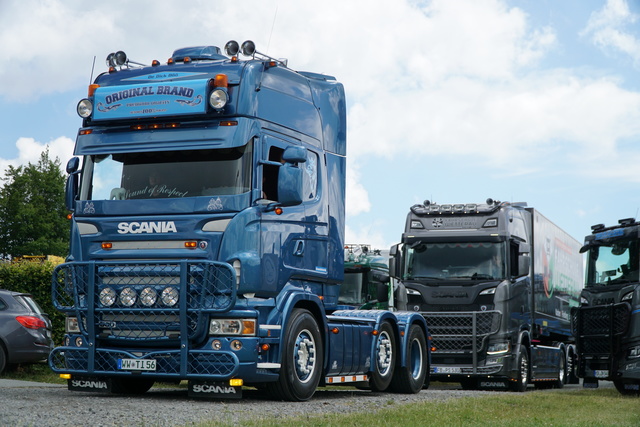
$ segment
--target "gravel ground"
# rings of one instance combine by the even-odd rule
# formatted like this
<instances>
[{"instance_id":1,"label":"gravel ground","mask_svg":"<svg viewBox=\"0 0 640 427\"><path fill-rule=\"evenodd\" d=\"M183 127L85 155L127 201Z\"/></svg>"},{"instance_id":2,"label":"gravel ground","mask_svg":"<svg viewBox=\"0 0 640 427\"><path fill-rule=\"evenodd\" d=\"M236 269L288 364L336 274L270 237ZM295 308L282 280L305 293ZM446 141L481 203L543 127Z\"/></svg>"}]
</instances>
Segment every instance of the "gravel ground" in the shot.
<instances>
[{"instance_id":1,"label":"gravel ground","mask_svg":"<svg viewBox=\"0 0 640 427\"><path fill-rule=\"evenodd\" d=\"M66 386L54 386L45 384L0 380L0 425L17 427L28 426L72 426L89 425L97 427L105 426L189 426L206 420L240 424L251 419L262 417L273 418L334 412L344 413L373 411L389 405L398 405L421 401L438 401L465 396L501 393L490 391L464 391L455 386L432 387L415 395L403 395L347 389L341 390L327 390L319 389L310 401L298 403L270 401L252 390L245 390L243 400L214 401L187 398L186 389L168 388L154 388L142 396L125 396L67 391Z\"/></svg>"},{"instance_id":2,"label":"gravel ground","mask_svg":"<svg viewBox=\"0 0 640 427\"><path fill-rule=\"evenodd\" d=\"M118 426L188 426L207 420L216 422L235 423L242 425L244 421L262 417L272 418L330 413L370 412L386 406L425 401L439 401L466 396L478 396L504 393L499 391L462 391L457 384L438 384L415 395L403 395L347 389L341 390L327 390L319 389L310 401L301 403L275 402L267 399L252 390L245 391L243 400L212 401L187 398L187 389L173 388L154 388L142 396L127 396L67 391L65 386L4 380L0 380L0 426L72 426L89 425L97 427ZM564 390L578 389L579 385L569 385Z\"/></svg>"}]
</instances>

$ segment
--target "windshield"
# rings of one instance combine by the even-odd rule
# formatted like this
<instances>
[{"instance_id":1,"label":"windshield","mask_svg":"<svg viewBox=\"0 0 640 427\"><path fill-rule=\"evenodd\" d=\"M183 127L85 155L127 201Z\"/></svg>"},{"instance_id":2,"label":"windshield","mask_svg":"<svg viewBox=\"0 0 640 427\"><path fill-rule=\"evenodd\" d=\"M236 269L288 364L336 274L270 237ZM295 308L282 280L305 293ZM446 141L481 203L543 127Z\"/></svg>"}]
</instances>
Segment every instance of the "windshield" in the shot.
<instances>
[{"instance_id":1,"label":"windshield","mask_svg":"<svg viewBox=\"0 0 640 427\"><path fill-rule=\"evenodd\" d=\"M613 285L639 281L639 261L638 240L623 239L593 247L589 251L587 268L586 281L586 286L603 285Z\"/></svg>"},{"instance_id":2,"label":"windshield","mask_svg":"<svg viewBox=\"0 0 640 427\"><path fill-rule=\"evenodd\" d=\"M122 153L86 156L80 193L81 200L112 200L174 198L222 195L234 195L248 192L251 188L252 152L252 143L243 147L211 150L172 151L133 153Z\"/></svg>"},{"instance_id":3,"label":"windshield","mask_svg":"<svg viewBox=\"0 0 640 427\"><path fill-rule=\"evenodd\" d=\"M339 302L345 304L362 304L363 302L362 294L363 274L362 272L345 272L344 277L344 281L340 288Z\"/></svg>"},{"instance_id":4,"label":"windshield","mask_svg":"<svg viewBox=\"0 0 640 427\"><path fill-rule=\"evenodd\" d=\"M504 242L494 243L477 242L451 243L427 243L417 242L412 245L405 246L406 253L403 279L446 279L501 280L506 277L506 246Z\"/></svg>"}]
</instances>

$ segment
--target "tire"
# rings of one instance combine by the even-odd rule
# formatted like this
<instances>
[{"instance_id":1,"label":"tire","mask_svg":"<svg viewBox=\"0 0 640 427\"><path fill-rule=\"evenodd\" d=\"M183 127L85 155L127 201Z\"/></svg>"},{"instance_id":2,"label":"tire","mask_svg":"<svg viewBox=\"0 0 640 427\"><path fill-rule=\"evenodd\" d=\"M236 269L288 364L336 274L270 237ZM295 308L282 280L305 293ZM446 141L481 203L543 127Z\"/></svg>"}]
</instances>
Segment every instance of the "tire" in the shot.
<instances>
[{"instance_id":1,"label":"tire","mask_svg":"<svg viewBox=\"0 0 640 427\"><path fill-rule=\"evenodd\" d=\"M520 345L517 354L518 354L516 368L517 366L517 374L516 381L510 383L510 390L517 392L525 392L529 383L529 359L527 351L524 346Z\"/></svg>"},{"instance_id":2,"label":"tire","mask_svg":"<svg viewBox=\"0 0 640 427\"><path fill-rule=\"evenodd\" d=\"M0 345L0 374L2 374L7 366L7 358L8 360L7 354L1 342Z\"/></svg>"},{"instance_id":3,"label":"tire","mask_svg":"<svg viewBox=\"0 0 640 427\"><path fill-rule=\"evenodd\" d=\"M627 396L640 396L640 382L626 382L622 380L613 380L614 385L620 394ZM625 388L625 384L628 388Z\"/></svg>"},{"instance_id":4,"label":"tire","mask_svg":"<svg viewBox=\"0 0 640 427\"><path fill-rule=\"evenodd\" d=\"M374 359L372 362L372 369L370 379L370 386L373 391L385 391L391 383L396 365L396 338L391 324L385 321L381 323L377 337L374 343Z\"/></svg>"},{"instance_id":5,"label":"tire","mask_svg":"<svg viewBox=\"0 0 640 427\"><path fill-rule=\"evenodd\" d=\"M397 364L395 368L395 373L392 378L389 390L397 393L412 394L418 393L422 389L425 384L425 378L429 376L428 367L428 362L426 340L424 333L421 327L415 324L410 327L407 342L407 350L405 355L404 366L400 366L400 358L397 358Z\"/></svg>"},{"instance_id":6,"label":"tire","mask_svg":"<svg viewBox=\"0 0 640 427\"><path fill-rule=\"evenodd\" d=\"M154 384L154 380L147 379L141 378L113 378L111 382L112 382L111 393L116 394L121 394L140 395L146 393Z\"/></svg>"},{"instance_id":7,"label":"tire","mask_svg":"<svg viewBox=\"0 0 640 427\"><path fill-rule=\"evenodd\" d=\"M567 358L565 352L561 350L561 357L559 369L558 378L553 384L553 387L558 389L563 388L567 381L568 369Z\"/></svg>"},{"instance_id":8,"label":"tire","mask_svg":"<svg viewBox=\"0 0 640 427\"><path fill-rule=\"evenodd\" d=\"M321 334L316 320L308 310L294 308L284 336L281 367L278 381L266 384L266 390L273 397L280 400L293 401L306 401L312 397L320 381L323 367L323 347Z\"/></svg>"}]
</instances>

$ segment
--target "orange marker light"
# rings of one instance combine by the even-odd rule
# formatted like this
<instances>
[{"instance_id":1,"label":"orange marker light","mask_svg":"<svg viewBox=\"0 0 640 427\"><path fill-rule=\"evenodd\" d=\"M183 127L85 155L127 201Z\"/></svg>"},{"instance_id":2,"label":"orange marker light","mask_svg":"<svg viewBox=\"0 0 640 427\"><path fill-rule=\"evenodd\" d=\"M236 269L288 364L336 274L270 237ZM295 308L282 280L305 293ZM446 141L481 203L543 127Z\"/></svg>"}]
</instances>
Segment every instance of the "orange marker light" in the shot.
<instances>
[{"instance_id":1,"label":"orange marker light","mask_svg":"<svg viewBox=\"0 0 640 427\"><path fill-rule=\"evenodd\" d=\"M113 244L110 242L103 242L101 245L102 249L108 250L112 249Z\"/></svg>"},{"instance_id":2,"label":"orange marker light","mask_svg":"<svg viewBox=\"0 0 640 427\"><path fill-rule=\"evenodd\" d=\"M100 87L98 84L90 84L88 88L88 97L91 97L95 93L96 89Z\"/></svg>"},{"instance_id":3,"label":"orange marker light","mask_svg":"<svg viewBox=\"0 0 640 427\"><path fill-rule=\"evenodd\" d=\"M283 213L283 209L280 207L276 207L274 210L274 211L277 215L281 215Z\"/></svg>"},{"instance_id":4,"label":"orange marker light","mask_svg":"<svg viewBox=\"0 0 640 427\"><path fill-rule=\"evenodd\" d=\"M187 248L192 249L197 247L197 242L195 241L188 241L184 243L185 248Z\"/></svg>"},{"instance_id":5,"label":"orange marker light","mask_svg":"<svg viewBox=\"0 0 640 427\"><path fill-rule=\"evenodd\" d=\"M214 79L214 87L228 87L228 78L226 74L217 74Z\"/></svg>"}]
</instances>

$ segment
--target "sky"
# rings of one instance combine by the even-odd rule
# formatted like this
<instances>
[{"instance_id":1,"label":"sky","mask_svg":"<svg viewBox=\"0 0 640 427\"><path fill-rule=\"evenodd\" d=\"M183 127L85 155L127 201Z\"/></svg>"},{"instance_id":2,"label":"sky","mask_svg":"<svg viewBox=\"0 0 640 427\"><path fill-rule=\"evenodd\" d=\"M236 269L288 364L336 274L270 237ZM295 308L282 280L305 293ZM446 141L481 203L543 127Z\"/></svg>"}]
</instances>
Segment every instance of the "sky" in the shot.
<instances>
[{"instance_id":1,"label":"sky","mask_svg":"<svg viewBox=\"0 0 640 427\"><path fill-rule=\"evenodd\" d=\"M229 40L254 40L258 51L277 58L287 58L290 69L330 74L345 85L347 100L347 243L366 243L383 250L400 241L409 207L417 203L480 203L488 199L528 203L579 241L597 224L615 225L619 219L640 216L640 0L326 0L319 2L293 0L183 1L153 0L93 2L74 0L0 0L0 170L36 161L45 148L64 165L72 155L75 136L81 122L75 110L93 76L106 71L105 58L111 52L124 50L131 60L149 64L155 58L164 63L178 47L205 45L223 46Z\"/></svg>"}]
</instances>

